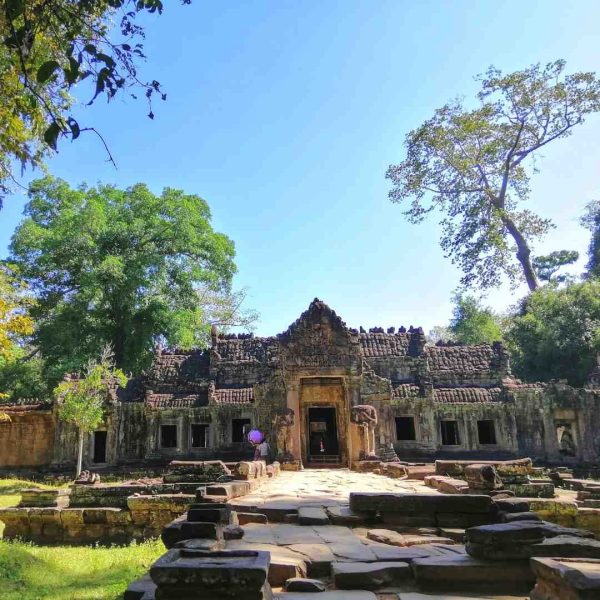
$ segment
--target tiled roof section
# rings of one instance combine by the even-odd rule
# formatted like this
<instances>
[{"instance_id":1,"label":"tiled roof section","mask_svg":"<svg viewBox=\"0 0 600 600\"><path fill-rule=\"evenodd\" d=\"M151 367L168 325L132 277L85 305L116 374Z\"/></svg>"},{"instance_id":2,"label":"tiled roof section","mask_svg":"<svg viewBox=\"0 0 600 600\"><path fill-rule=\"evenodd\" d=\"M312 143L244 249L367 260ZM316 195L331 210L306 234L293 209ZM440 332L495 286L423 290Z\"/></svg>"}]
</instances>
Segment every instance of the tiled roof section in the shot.
<instances>
[{"instance_id":1,"label":"tiled roof section","mask_svg":"<svg viewBox=\"0 0 600 600\"><path fill-rule=\"evenodd\" d=\"M414 384L406 383L400 384L392 384L392 399L404 399L417 397L421 396L421 391L420 387Z\"/></svg>"},{"instance_id":2,"label":"tiled roof section","mask_svg":"<svg viewBox=\"0 0 600 600\"><path fill-rule=\"evenodd\" d=\"M8 400L0 401L0 412L4 411L13 412L19 412L41 410L49 409L51 406L51 402L46 401L36 398L21 398L16 400Z\"/></svg>"},{"instance_id":3,"label":"tiled roof section","mask_svg":"<svg viewBox=\"0 0 600 600\"><path fill-rule=\"evenodd\" d=\"M249 387L247 388L219 388L214 391L214 401L218 404L248 404L254 401L253 387Z\"/></svg>"},{"instance_id":4,"label":"tiled roof section","mask_svg":"<svg viewBox=\"0 0 600 600\"><path fill-rule=\"evenodd\" d=\"M380 333L360 333L359 337L362 355L367 358L402 356L406 356L408 352L411 334L407 333L398 333L394 334Z\"/></svg>"},{"instance_id":5,"label":"tiled roof section","mask_svg":"<svg viewBox=\"0 0 600 600\"><path fill-rule=\"evenodd\" d=\"M472 373L488 371L497 368L497 356L493 347L487 344L479 344L481 345L459 346L427 346L425 352L428 359L430 370L434 375L437 372L451 371L457 373Z\"/></svg>"},{"instance_id":6,"label":"tiled roof section","mask_svg":"<svg viewBox=\"0 0 600 600\"><path fill-rule=\"evenodd\" d=\"M264 363L269 362L277 358L279 346L277 339L273 337L259 338L250 337L243 339L218 339L214 349L220 357L222 361L233 362L255 362Z\"/></svg>"},{"instance_id":7,"label":"tiled roof section","mask_svg":"<svg viewBox=\"0 0 600 600\"><path fill-rule=\"evenodd\" d=\"M434 395L435 402L446 404L486 403L501 402L501 388L465 387L458 387L456 388L435 388Z\"/></svg>"},{"instance_id":8,"label":"tiled roof section","mask_svg":"<svg viewBox=\"0 0 600 600\"><path fill-rule=\"evenodd\" d=\"M171 408L190 408L206 406L208 405L208 391L197 394L171 393L162 393L150 394L146 399L146 404L152 408L162 408L166 409Z\"/></svg>"}]
</instances>

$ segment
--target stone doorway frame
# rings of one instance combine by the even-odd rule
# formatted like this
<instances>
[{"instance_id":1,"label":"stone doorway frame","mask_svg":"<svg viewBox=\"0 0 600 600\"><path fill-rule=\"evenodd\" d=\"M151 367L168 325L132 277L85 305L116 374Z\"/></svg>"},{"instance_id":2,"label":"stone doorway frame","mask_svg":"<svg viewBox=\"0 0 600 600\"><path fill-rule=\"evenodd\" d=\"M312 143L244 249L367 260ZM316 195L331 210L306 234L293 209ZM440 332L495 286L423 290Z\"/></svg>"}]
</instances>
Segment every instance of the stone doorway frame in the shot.
<instances>
[{"instance_id":1,"label":"stone doorway frame","mask_svg":"<svg viewBox=\"0 0 600 600\"><path fill-rule=\"evenodd\" d=\"M298 386L298 402L299 406L298 431L300 457L304 465L328 467L333 465L309 463L309 440L308 421L310 408L334 408L336 412L336 423L340 461L333 466L338 467L348 467L351 455L350 440L350 416L348 392L344 376L316 376L299 377ZM309 387L339 387L340 393L333 401L329 396L322 399L306 398L302 388Z\"/></svg>"}]
</instances>

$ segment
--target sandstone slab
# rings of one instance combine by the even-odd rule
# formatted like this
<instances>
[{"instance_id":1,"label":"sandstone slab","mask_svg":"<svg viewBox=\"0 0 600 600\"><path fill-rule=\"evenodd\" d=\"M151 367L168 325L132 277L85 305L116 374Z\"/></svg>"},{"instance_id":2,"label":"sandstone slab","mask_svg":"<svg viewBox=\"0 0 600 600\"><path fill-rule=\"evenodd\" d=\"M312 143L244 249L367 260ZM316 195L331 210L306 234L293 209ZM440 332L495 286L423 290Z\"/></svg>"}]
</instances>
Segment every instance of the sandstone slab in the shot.
<instances>
[{"instance_id":1,"label":"sandstone slab","mask_svg":"<svg viewBox=\"0 0 600 600\"><path fill-rule=\"evenodd\" d=\"M317 507L300 507L298 510L298 523L301 525L326 525L330 524L329 517L323 508Z\"/></svg>"},{"instance_id":2,"label":"sandstone slab","mask_svg":"<svg viewBox=\"0 0 600 600\"><path fill-rule=\"evenodd\" d=\"M397 585L406 580L412 578L412 574L410 566L404 562L379 562L373 563L351 562L337 562L332 564L332 575L336 589L357 589L376 590L383 587Z\"/></svg>"}]
</instances>

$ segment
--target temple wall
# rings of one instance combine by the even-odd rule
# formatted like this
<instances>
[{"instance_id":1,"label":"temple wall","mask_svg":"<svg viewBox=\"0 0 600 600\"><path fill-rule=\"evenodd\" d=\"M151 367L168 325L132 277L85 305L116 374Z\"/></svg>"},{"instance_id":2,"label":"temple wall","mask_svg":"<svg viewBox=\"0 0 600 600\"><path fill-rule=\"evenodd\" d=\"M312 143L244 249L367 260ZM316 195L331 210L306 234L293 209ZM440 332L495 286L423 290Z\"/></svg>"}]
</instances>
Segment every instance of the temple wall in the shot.
<instances>
[{"instance_id":1,"label":"temple wall","mask_svg":"<svg viewBox=\"0 0 600 600\"><path fill-rule=\"evenodd\" d=\"M55 425L53 416L51 411L41 411L9 412L11 421L0 423L0 467L31 467L49 464L52 460L54 449L54 437Z\"/></svg>"}]
</instances>

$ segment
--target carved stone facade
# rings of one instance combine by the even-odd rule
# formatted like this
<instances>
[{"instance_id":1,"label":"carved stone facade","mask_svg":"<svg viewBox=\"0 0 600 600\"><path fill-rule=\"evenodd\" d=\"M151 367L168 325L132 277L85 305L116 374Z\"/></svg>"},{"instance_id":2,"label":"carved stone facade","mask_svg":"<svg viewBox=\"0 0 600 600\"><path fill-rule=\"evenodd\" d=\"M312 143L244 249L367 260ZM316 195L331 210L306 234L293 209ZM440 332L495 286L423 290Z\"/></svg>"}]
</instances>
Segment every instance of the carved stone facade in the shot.
<instances>
[{"instance_id":1,"label":"carved stone facade","mask_svg":"<svg viewBox=\"0 0 600 600\"><path fill-rule=\"evenodd\" d=\"M401 459L427 460L436 457L510 458L527 455L544 462L571 464L597 462L600 450L600 378L595 371L586 389L575 389L563 384L522 384L511 376L508 354L502 345L427 345L421 328L355 330L348 327L327 305L315 298L305 313L283 333L273 337L221 335L213 329L211 349L200 351L159 350L147 375L112 393L104 426L90 436L85 462L90 467L140 464L159 465L176 458L240 460L254 453L246 435L251 428L264 432L271 447L273 458L316 465L339 464L347 466L391 445ZM20 415L10 423L0 423L0 466L69 466L75 459L75 432L57 420L54 409L45 405L3 408L8 414Z\"/></svg>"}]
</instances>

